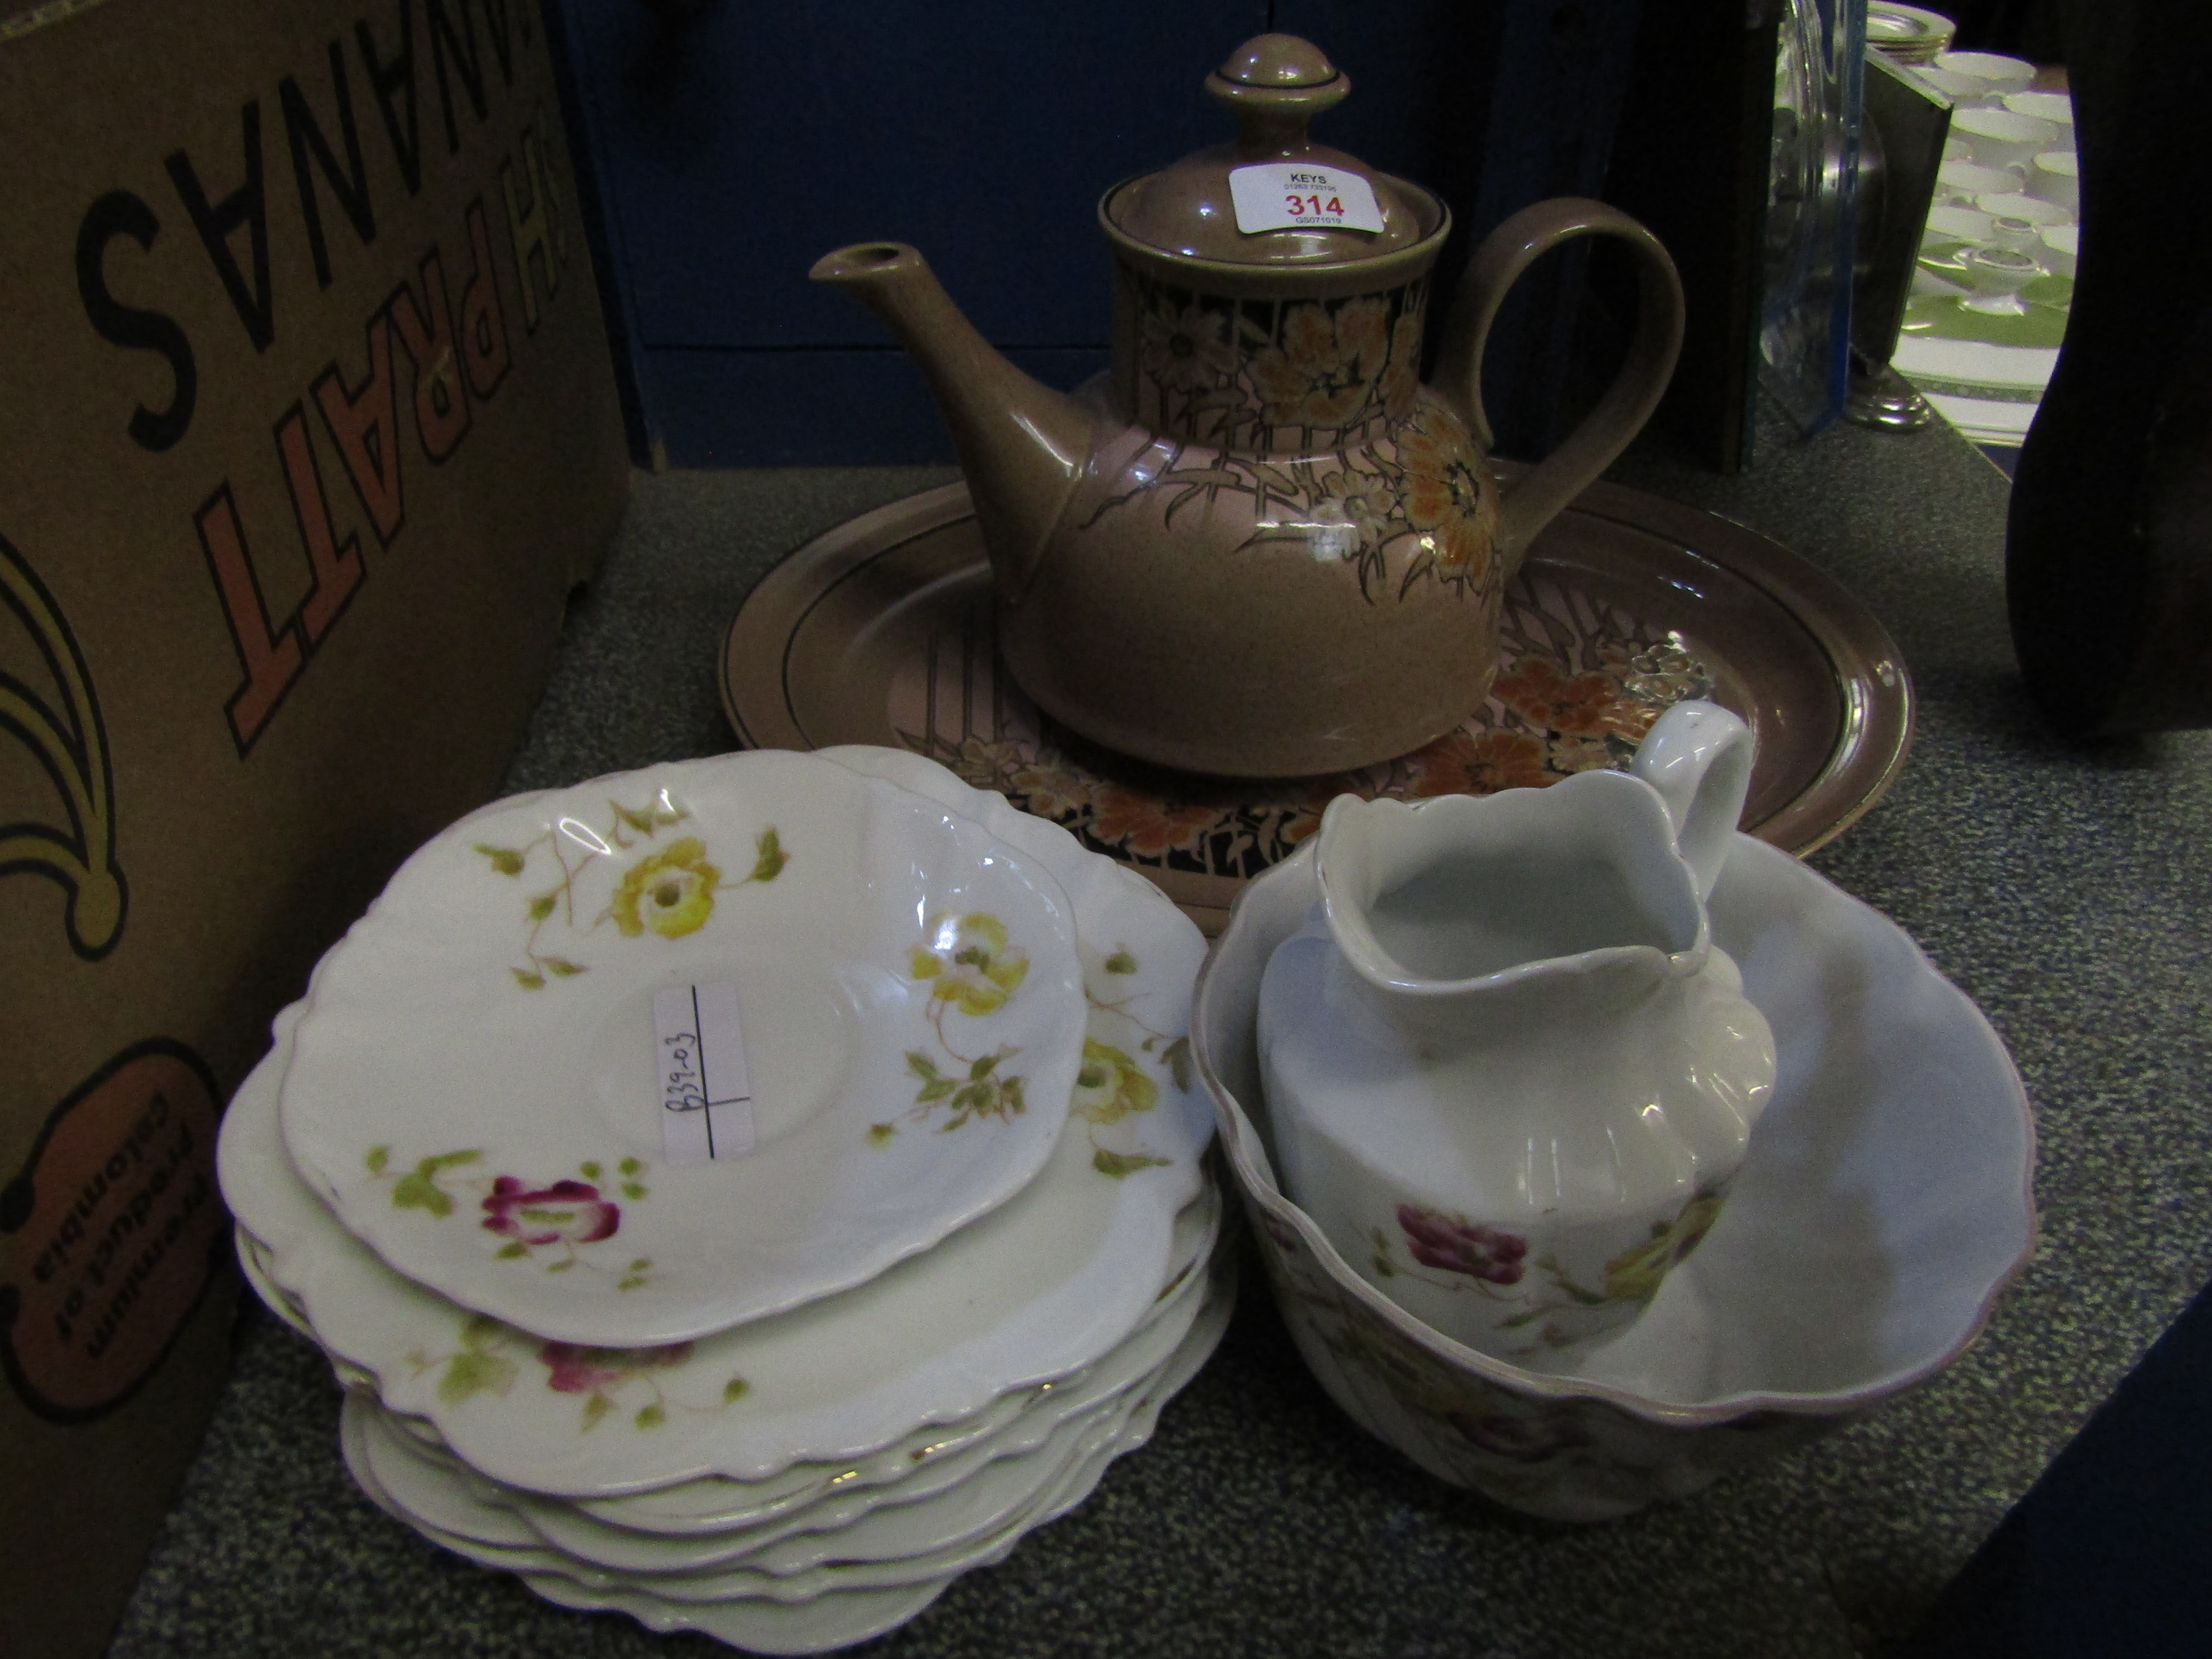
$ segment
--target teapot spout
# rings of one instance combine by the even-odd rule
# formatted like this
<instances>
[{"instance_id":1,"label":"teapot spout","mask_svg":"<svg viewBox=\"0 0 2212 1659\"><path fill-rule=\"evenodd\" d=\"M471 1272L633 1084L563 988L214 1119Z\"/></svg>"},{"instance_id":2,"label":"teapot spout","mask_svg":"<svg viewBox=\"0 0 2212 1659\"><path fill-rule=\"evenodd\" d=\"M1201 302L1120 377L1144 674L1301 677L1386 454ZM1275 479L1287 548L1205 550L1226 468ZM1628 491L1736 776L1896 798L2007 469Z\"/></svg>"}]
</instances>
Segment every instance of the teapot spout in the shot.
<instances>
[{"instance_id":1,"label":"teapot spout","mask_svg":"<svg viewBox=\"0 0 2212 1659\"><path fill-rule=\"evenodd\" d=\"M1010 362L985 340L951 301L918 251L906 245L878 241L847 246L823 257L810 270L811 280L844 287L888 325L921 368L952 435L1000 594L1015 599L1025 589L1066 501L1087 465L1093 441L1093 416L1080 401L1040 384Z\"/></svg>"}]
</instances>

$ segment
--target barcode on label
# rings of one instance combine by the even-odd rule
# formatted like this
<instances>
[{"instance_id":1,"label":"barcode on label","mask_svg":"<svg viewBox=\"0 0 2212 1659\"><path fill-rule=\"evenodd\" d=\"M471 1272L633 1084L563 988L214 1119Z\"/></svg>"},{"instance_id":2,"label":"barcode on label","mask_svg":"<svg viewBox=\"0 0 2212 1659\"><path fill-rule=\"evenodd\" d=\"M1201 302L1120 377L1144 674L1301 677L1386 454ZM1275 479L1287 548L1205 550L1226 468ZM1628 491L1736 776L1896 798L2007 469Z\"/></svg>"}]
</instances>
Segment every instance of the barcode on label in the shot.
<instances>
[{"instance_id":1,"label":"barcode on label","mask_svg":"<svg viewBox=\"0 0 2212 1659\"><path fill-rule=\"evenodd\" d=\"M743 1155L755 1145L755 1122L735 985L721 982L668 988L656 992L653 1002L657 1093L660 1112L663 1158L671 1164L691 1164Z\"/></svg>"},{"instance_id":2,"label":"barcode on label","mask_svg":"<svg viewBox=\"0 0 2212 1659\"><path fill-rule=\"evenodd\" d=\"M1380 233L1385 227L1372 186L1365 178L1347 169L1304 163L1257 163L1232 169L1230 175L1233 207L1239 232L1249 234L1286 228L1346 228Z\"/></svg>"}]
</instances>

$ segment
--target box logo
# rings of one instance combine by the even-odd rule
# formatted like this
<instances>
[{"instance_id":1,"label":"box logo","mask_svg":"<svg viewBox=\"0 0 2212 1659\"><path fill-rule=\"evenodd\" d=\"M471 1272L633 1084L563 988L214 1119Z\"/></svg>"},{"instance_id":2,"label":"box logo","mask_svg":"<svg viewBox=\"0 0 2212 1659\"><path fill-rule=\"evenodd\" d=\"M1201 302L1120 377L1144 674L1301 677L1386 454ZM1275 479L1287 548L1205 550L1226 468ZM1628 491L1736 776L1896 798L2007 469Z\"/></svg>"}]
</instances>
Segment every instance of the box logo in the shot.
<instances>
[{"instance_id":1,"label":"box logo","mask_svg":"<svg viewBox=\"0 0 2212 1659\"><path fill-rule=\"evenodd\" d=\"M198 1304L228 1244L213 1169L219 1107L210 1072L192 1050L167 1038L151 1038L118 1053L54 1109L21 1173L0 1190L0 1369L30 1410L54 1423L78 1424L103 1415L124 1403L156 1369Z\"/></svg>"},{"instance_id":2,"label":"box logo","mask_svg":"<svg viewBox=\"0 0 2212 1659\"><path fill-rule=\"evenodd\" d=\"M12 612L29 635L59 703L51 703L29 683L0 668L0 732L26 746L57 788L66 827L34 820L0 821L0 877L20 872L40 873L58 883L68 895L64 917L68 942L78 957L94 962L107 955L120 938L127 908L127 887L116 857L112 771L103 720L85 657L58 606L27 562L4 537L0 537L0 608Z\"/></svg>"}]
</instances>

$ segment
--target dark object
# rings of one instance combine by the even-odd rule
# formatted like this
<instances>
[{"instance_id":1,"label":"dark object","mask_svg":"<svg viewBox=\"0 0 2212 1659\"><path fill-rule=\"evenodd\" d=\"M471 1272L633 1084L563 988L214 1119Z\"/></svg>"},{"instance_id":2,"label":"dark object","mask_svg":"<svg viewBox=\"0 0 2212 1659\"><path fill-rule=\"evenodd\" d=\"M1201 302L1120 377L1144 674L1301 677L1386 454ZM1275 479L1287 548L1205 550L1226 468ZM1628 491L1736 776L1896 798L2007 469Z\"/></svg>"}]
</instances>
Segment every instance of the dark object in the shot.
<instances>
[{"instance_id":1,"label":"dark object","mask_svg":"<svg viewBox=\"0 0 2212 1659\"><path fill-rule=\"evenodd\" d=\"M1682 361L1656 421L1671 427L1700 463L1728 474L1740 471L1749 451L1757 356L1759 247L1768 184L1779 0L1754 0L1748 6L1648 6L1643 14L1604 198L1652 229L1674 257L1686 291L1686 326Z\"/></svg>"},{"instance_id":2,"label":"dark object","mask_svg":"<svg viewBox=\"0 0 2212 1659\"><path fill-rule=\"evenodd\" d=\"M1889 367L1901 326L1950 123L1951 106L1875 52L1869 52L1864 68L1864 100L1857 180L1857 268L1855 273L1851 325L1852 374L1845 416L1858 423L1890 430L1917 430L1935 417L1926 400Z\"/></svg>"},{"instance_id":3,"label":"dark object","mask_svg":"<svg viewBox=\"0 0 2212 1659\"><path fill-rule=\"evenodd\" d=\"M2201 276L2212 264L2212 173L2201 161L2203 112L2212 100L2212 9L2195 0L2090 5L2083 0L2067 14L2081 173L2081 248L2069 326L2057 365L2020 457L2008 527L2008 599L2014 646L2029 689L2052 723L2071 736L2212 726L2212 293Z\"/></svg>"},{"instance_id":4,"label":"dark object","mask_svg":"<svg viewBox=\"0 0 2212 1659\"><path fill-rule=\"evenodd\" d=\"M1970 1560L1894 1659L2177 1659L2204 1653L2212 1627L2212 1288L2202 1291Z\"/></svg>"}]
</instances>

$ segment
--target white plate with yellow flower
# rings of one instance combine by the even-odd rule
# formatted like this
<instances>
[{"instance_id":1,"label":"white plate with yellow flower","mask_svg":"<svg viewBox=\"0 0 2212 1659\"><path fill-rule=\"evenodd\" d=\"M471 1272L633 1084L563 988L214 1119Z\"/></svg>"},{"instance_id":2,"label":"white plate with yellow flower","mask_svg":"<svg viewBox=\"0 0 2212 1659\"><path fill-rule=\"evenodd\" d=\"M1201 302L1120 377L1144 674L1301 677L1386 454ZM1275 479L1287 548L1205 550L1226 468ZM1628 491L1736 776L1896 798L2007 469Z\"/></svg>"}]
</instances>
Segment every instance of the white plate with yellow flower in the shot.
<instances>
[{"instance_id":1,"label":"white plate with yellow flower","mask_svg":"<svg viewBox=\"0 0 2212 1659\"><path fill-rule=\"evenodd\" d=\"M509 1486L598 1503L659 1492L672 1507L664 1522L611 1507L603 1516L649 1529L689 1532L749 1520L748 1488L780 1514L797 1467L842 1476L932 1424L948 1449L1011 1395L1095 1364L1152 1316L1206 1185L1200 1164L1214 1124L1188 1058L1191 987L1206 948L1195 927L1149 884L1042 821L1026 817L919 758L866 750L854 753L948 805L998 824L1060 878L1075 908L1086 975L1089 1050L1055 1156L1031 1186L979 1222L860 1288L693 1342L615 1349L547 1341L477 1315L394 1272L343 1225L296 1176L280 1135L278 1097L303 1005L277 1016L272 1050L237 1091L224 1120L218 1163L227 1203L252 1238L259 1279L308 1327L347 1379L423 1424L466 1463ZM692 1482L728 1483L718 1503L702 1508Z\"/></svg>"},{"instance_id":2,"label":"white plate with yellow flower","mask_svg":"<svg viewBox=\"0 0 2212 1659\"><path fill-rule=\"evenodd\" d=\"M625 1347L684 1342L860 1285L1008 1200L1042 1171L1059 1139L1084 1058L1087 1009L1068 896L1042 864L935 801L812 756L757 751L652 768L495 805L462 821L417 851L316 972L282 1091L283 1134L295 1166L347 1227L398 1272L467 1307L556 1341Z\"/></svg>"}]
</instances>

